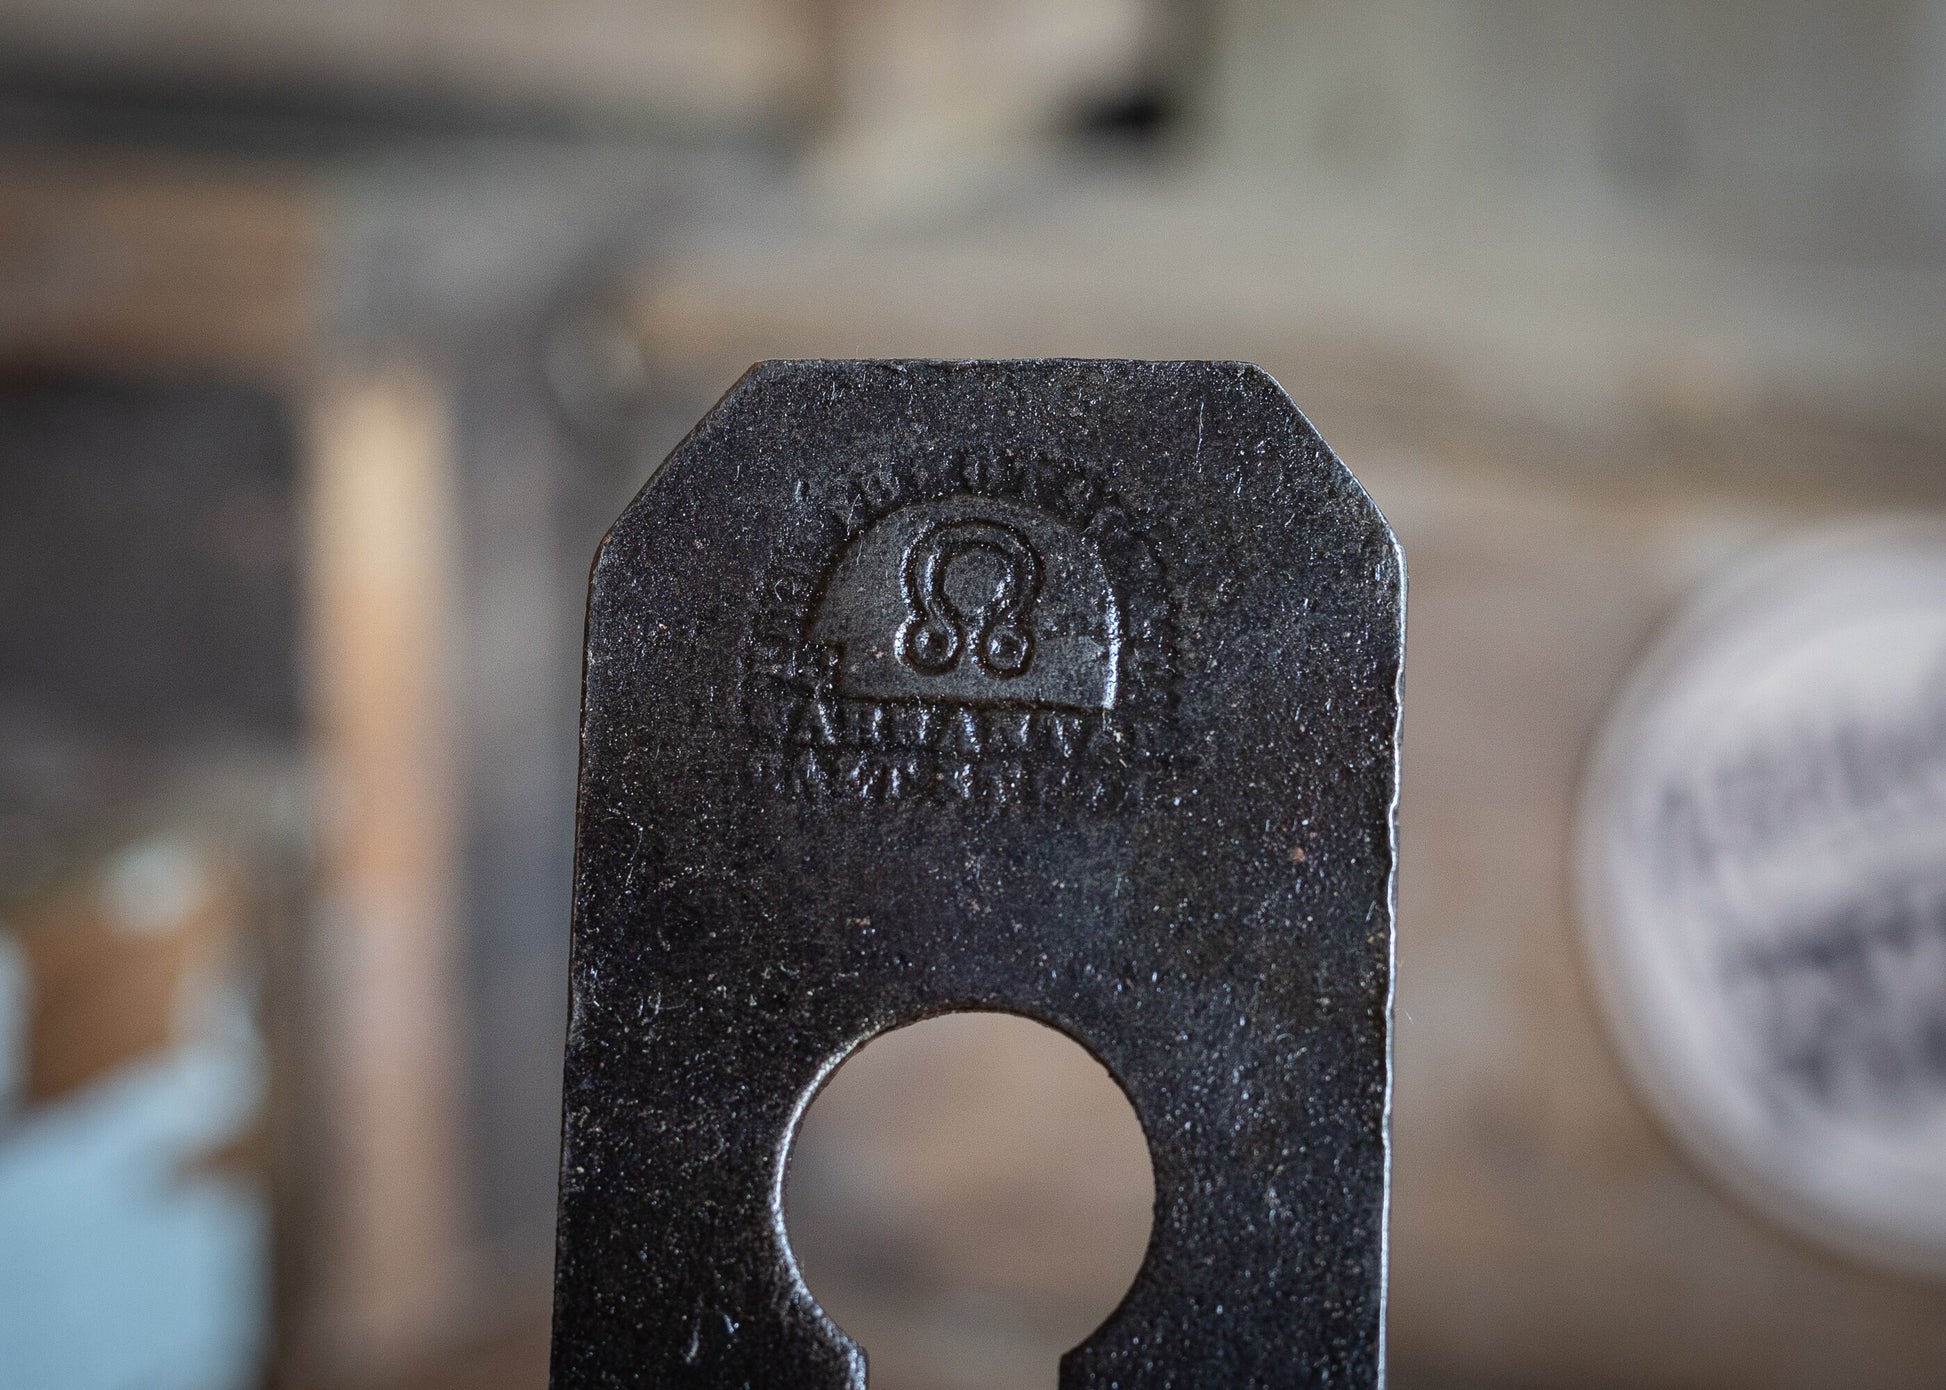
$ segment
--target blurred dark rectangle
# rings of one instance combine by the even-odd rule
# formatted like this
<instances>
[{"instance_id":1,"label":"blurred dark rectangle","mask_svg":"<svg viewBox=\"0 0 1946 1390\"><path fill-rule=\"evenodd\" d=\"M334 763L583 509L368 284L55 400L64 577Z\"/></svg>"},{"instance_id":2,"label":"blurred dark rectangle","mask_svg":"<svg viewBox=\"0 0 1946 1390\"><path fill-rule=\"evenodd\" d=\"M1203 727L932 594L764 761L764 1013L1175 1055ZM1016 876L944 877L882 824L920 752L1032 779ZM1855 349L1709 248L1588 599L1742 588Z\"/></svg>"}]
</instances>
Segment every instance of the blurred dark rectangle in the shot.
<instances>
[{"instance_id":1,"label":"blurred dark rectangle","mask_svg":"<svg viewBox=\"0 0 1946 1390\"><path fill-rule=\"evenodd\" d=\"M117 112L145 105L253 148L288 149L343 148L334 135L396 126L404 135L480 127L480 133L525 134L579 124L621 127L650 123L688 130L746 130L771 125L801 104L819 72L813 8L795 0L573 0L537 7L519 0L445 0L438 5L318 4L305 0L155 0L100 11L65 0L16 0L0 9L0 114L51 114L47 98L103 135ZM28 100L7 113L9 90Z\"/></svg>"},{"instance_id":2,"label":"blurred dark rectangle","mask_svg":"<svg viewBox=\"0 0 1946 1390\"><path fill-rule=\"evenodd\" d=\"M585 113L558 99L524 99L355 85L321 76L296 79L230 75L214 80L138 71L113 72L37 64L0 65L0 143L192 151L207 154L278 158L344 157L380 153L406 142L455 139L568 140L596 133Z\"/></svg>"},{"instance_id":3,"label":"blurred dark rectangle","mask_svg":"<svg viewBox=\"0 0 1946 1390\"><path fill-rule=\"evenodd\" d=\"M65 375L0 381L0 716L12 725L162 745L220 734L294 738L299 723L297 462L293 430L284 404L265 390L210 381L161 382Z\"/></svg>"}]
</instances>

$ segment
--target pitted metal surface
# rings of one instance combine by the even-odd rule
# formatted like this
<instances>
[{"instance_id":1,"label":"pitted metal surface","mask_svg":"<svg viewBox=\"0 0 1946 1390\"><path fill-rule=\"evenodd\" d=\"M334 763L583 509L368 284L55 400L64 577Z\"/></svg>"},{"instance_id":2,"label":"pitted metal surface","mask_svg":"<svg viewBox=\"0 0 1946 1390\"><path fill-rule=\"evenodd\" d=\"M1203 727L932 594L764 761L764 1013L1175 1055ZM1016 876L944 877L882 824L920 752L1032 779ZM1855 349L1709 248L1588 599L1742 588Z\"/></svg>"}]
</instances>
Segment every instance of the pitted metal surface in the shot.
<instances>
[{"instance_id":1,"label":"pitted metal surface","mask_svg":"<svg viewBox=\"0 0 1946 1390\"><path fill-rule=\"evenodd\" d=\"M865 1359L808 1294L791 1257L780 1199L795 1124L823 1081L860 1043L893 1027L962 1008L1012 1011L1061 1029L1100 1057L1132 1102L1151 1148L1157 1207L1147 1256L1123 1305L1062 1363L1064 1390L1378 1386L1382 1382L1395 807L1403 603L1402 555L1373 503L1266 373L1236 362L810 362L764 363L745 376L659 470L605 539L594 569L588 623L552 1374L554 1390L615 1386L859 1390Z\"/></svg>"}]
</instances>

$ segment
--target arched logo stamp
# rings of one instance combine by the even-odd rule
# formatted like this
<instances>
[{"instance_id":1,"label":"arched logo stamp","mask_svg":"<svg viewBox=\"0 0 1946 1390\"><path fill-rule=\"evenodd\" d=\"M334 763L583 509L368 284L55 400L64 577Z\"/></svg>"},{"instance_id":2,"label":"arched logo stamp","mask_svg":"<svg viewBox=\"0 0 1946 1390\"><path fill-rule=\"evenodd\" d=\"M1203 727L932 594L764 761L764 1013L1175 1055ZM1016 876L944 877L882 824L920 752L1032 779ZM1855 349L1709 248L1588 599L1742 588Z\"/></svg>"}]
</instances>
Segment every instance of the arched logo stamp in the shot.
<instances>
[{"instance_id":1,"label":"arched logo stamp","mask_svg":"<svg viewBox=\"0 0 1946 1390\"><path fill-rule=\"evenodd\" d=\"M770 791L815 799L975 801L988 804L1071 803L1108 810L1151 794L1164 767L1159 722L1170 701L1174 618L1159 550L1095 476L1068 461L998 455L889 463L857 482L839 507L816 519L767 578L748 648L742 702L760 752L752 772Z\"/></svg>"},{"instance_id":2,"label":"arched logo stamp","mask_svg":"<svg viewBox=\"0 0 1946 1390\"><path fill-rule=\"evenodd\" d=\"M811 640L836 648L836 692L864 699L1055 707L1084 711L1115 708L1121 640L1119 609L1103 563L1086 540L1046 514L1004 500L962 496L902 508L874 522L840 557L830 572L811 623Z\"/></svg>"}]
</instances>

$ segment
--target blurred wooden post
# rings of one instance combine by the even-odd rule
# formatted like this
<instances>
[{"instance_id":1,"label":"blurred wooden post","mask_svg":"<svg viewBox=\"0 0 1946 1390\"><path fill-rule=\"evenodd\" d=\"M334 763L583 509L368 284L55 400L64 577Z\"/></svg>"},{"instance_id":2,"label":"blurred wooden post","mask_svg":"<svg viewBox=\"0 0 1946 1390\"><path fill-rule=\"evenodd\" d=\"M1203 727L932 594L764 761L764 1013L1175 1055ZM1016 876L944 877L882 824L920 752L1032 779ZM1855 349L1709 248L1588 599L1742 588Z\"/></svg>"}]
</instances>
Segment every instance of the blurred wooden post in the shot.
<instances>
[{"instance_id":1,"label":"blurred wooden post","mask_svg":"<svg viewBox=\"0 0 1946 1390\"><path fill-rule=\"evenodd\" d=\"M323 1030L321 1098L329 1108L328 1192L319 1201L317 1349L326 1364L372 1369L437 1335L461 1296L460 1075L455 926L456 800L449 687L454 507L446 392L425 370L393 361L335 370L321 382L312 416L311 595L312 682L321 777L321 881L312 1009Z\"/></svg>"}]
</instances>

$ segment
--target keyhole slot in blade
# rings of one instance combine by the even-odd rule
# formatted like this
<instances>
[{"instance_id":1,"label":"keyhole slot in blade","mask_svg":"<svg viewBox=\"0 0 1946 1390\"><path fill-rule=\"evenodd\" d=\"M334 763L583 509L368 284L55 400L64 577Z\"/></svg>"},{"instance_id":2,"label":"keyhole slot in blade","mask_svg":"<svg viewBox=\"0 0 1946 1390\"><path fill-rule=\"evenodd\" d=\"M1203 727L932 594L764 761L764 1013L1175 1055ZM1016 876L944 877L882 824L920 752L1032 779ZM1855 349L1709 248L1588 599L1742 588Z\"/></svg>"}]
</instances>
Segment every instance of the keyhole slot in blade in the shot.
<instances>
[{"instance_id":1,"label":"keyhole slot in blade","mask_svg":"<svg viewBox=\"0 0 1946 1390\"><path fill-rule=\"evenodd\" d=\"M796 1136L784 1186L787 1236L809 1289L832 1319L867 1351L871 1390L1055 1390L1060 1355L1086 1338L1116 1308L1142 1264L1153 1221L1154 1183L1148 1146L1129 1100L1099 1061L1062 1032L1011 1013L969 1012L944 1015L880 1034L852 1053L810 1105Z\"/></svg>"}]
</instances>

